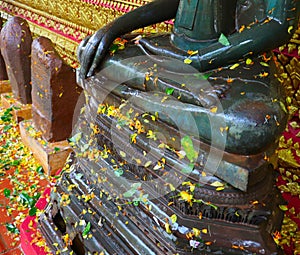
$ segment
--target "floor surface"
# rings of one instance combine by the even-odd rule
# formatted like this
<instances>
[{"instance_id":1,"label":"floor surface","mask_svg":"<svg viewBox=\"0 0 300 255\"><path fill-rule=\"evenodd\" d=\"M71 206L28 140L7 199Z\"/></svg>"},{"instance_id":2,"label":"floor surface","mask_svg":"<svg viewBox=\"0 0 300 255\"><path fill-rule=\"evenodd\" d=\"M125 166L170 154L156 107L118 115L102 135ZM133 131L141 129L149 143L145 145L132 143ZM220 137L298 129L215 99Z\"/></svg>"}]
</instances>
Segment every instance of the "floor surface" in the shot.
<instances>
[{"instance_id":1,"label":"floor surface","mask_svg":"<svg viewBox=\"0 0 300 255\"><path fill-rule=\"evenodd\" d=\"M18 125L13 119L11 115L11 111L0 109L0 254L11 255L16 255L23 254L20 247L20 238L19 231L21 223L29 214L34 215L38 213L35 203L43 192L50 184L49 180L43 173L42 169L39 164L34 158L31 152L22 143L19 131Z\"/></svg>"}]
</instances>

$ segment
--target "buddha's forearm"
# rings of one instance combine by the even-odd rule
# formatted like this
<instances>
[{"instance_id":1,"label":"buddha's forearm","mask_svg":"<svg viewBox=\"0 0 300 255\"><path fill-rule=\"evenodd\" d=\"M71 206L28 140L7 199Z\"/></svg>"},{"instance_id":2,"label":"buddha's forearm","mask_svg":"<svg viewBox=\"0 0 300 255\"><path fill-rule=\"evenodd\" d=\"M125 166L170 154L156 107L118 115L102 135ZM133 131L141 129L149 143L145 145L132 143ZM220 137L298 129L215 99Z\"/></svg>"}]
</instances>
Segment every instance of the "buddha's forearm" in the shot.
<instances>
[{"instance_id":1,"label":"buddha's forearm","mask_svg":"<svg viewBox=\"0 0 300 255\"><path fill-rule=\"evenodd\" d=\"M293 28L292 27L293 23L287 22L283 24L279 22L274 20L270 20L270 21L257 25L240 33L237 33L227 38L231 44L228 46L221 45L220 43L216 43L204 49L199 50L200 65L202 70L206 70L218 67L226 64L235 62L248 55L256 55L266 51L274 49L278 47L287 42L292 35L293 31L289 31L289 27Z\"/></svg>"},{"instance_id":2,"label":"buddha's forearm","mask_svg":"<svg viewBox=\"0 0 300 255\"><path fill-rule=\"evenodd\" d=\"M270 21L256 25L240 33L236 33L228 37L229 43L228 47L218 42L204 48L198 49L198 53L191 56L186 52L179 49L167 47L158 47L142 39L140 41L141 49L145 51L145 54L152 54L165 56L177 59L183 61L188 57L191 61L191 65L200 71L205 71L213 69L233 63L235 63L244 58L248 55L249 57L258 55L259 54L274 49L287 42L292 35L294 29L288 29L292 26L296 27L297 22L293 22L281 23L275 20L270 20Z\"/></svg>"},{"instance_id":3,"label":"buddha's forearm","mask_svg":"<svg viewBox=\"0 0 300 255\"><path fill-rule=\"evenodd\" d=\"M201 70L206 70L218 67L230 63L235 62L248 55L256 55L276 48L288 42L298 25L300 6L300 0L268 0L267 12L269 16L264 20L245 29L242 32L236 33L228 37L230 45L226 46L216 43L206 48L199 50L199 57L197 60Z\"/></svg>"},{"instance_id":4,"label":"buddha's forearm","mask_svg":"<svg viewBox=\"0 0 300 255\"><path fill-rule=\"evenodd\" d=\"M134 30L158 23L175 18L179 3L179 0L156 0L151 2L132 11L122 16L111 23L112 32L118 35L122 35L130 32Z\"/></svg>"}]
</instances>

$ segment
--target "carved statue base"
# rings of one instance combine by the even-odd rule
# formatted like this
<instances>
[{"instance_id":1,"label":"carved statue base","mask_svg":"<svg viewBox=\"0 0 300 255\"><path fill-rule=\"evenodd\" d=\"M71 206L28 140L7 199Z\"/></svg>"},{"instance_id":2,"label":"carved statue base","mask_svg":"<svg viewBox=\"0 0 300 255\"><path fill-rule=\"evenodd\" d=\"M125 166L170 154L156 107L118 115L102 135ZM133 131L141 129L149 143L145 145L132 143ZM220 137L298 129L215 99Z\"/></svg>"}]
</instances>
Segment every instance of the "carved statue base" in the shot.
<instances>
[{"instance_id":1,"label":"carved statue base","mask_svg":"<svg viewBox=\"0 0 300 255\"><path fill-rule=\"evenodd\" d=\"M11 107L14 120L19 123L20 122L24 120L27 120L32 118L32 105L30 104L24 104L22 103L18 100L14 98L12 93L3 93L5 94L1 94L1 102L4 108L7 109Z\"/></svg>"},{"instance_id":2,"label":"carved statue base","mask_svg":"<svg viewBox=\"0 0 300 255\"><path fill-rule=\"evenodd\" d=\"M21 137L23 142L32 152L37 161L40 163L43 169L48 176L53 176L57 174L57 172L63 168L68 157L72 150L67 140L56 142L48 142L42 137L41 133L34 128L32 120L27 121L23 121L19 123Z\"/></svg>"},{"instance_id":3,"label":"carved statue base","mask_svg":"<svg viewBox=\"0 0 300 255\"><path fill-rule=\"evenodd\" d=\"M263 154L246 156L225 152L220 164L221 170L232 174L227 177L236 186L234 179L239 179L239 172L233 170L240 169L242 181L246 179L244 192L216 177L202 166L208 161L210 150L218 150L194 140L179 140L182 133L161 121L154 114L146 113L134 105L128 105L114 92L105 94L101 81L92 78L91 83L96 83L96 88L106 95L104 99L86 86L86 103L79 118L77 128L71 140L75 148L76 156L69 173L65 173L51 196L51 201L46 210L39 220L39 226L51 249L67 255L73 251L76 255L87 254L223 254L282 254L272 237L280 228L283 214L279 207L283 202L274 182L275 178L271 164L263 159ZM194 152L192 146L189 142L202 144L194 162L187 160ZM187 147L183 156L180 150L182 146ZM265 151L274 151L269 148Z\"/></svg>"},{"instance_id":4,"label":"carved statue base","mask_svg":"<svg viewBox=\"0 0 300 255\"><path fill-rule=\"evenodd\" d=\"M5 93L9 93L13 90L11 90L11 86L9 80L0 80L0 94Z\"/></svg>"},{"instance_id":5,"label":"carved statue base","mask_svg":"<svg viewBox=\"0 0 300 255\"><path fill-rule=\"evenodd\" d=\"M256 191L264 194L266 185L269 185L270 195L263 194L260 203L266 203L266 207L261 206L257 210L253 200L251 204L214 204L219 206L219 210L211 209L207 206L201 208L189 207L184 203L179 203L168 206L170 202L170 197L165 197L149 202L146 206L142 204L138 206L128 205L120 207L104 190L97 185L90 185L94 182L89 169L81 169L78 163L70 175L64 175L62 181L51 198L52 204L40 219L40 227L48 243L53 251L64 251L60 254L69 254L73 250L77 255L86 254L123 254L237 254L280 254L270 235L275 229L279 229L281 214L277 208L276 204L280 203L279 194L271 188L272 184L271 177L264 181ZM168 234L165 225L168 215L177 214L177 223L186 227L181 227L173 234ZM203 241L195 241L189 240L188 235L195 226L200 230ZM85 203L86 194L92 193L96 195ZM226 194L237 197L242 194L237 193ZM86 227L90 225L90 231L84 235ZM203 218L199 219L199 214L203 212ZM241 217L239 213L248 214ZM66 235L69 235L66 243ZM97 194L102 194L100 198ZM73 187L71 192L68 190ZM210 190L202 189L207 192Z\"/></svg>"}]
</instances>

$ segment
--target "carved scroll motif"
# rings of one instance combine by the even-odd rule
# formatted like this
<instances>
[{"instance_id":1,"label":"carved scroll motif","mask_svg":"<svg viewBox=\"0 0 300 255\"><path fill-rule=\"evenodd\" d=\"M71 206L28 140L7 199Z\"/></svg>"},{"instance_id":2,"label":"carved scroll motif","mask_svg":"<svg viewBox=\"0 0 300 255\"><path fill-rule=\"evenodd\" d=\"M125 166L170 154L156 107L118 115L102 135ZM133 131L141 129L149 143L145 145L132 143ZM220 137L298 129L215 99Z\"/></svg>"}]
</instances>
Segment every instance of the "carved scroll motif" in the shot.
<instances>
[{"instance_id":1,"label":"carved scroll motif","mask_svg":"<svg viewBox=\"0 0 300 255\"><path fill-rule=\"evenodd\" d=\"M56 49L68 64L73 67L77 67L78 65L76 54L78 43L89 34L93 33L98 29L116 18L133 9L150 1L146 0L142 1L138 0L133 1L121 0L103 0L99 1L81 0L59 0L55 1L47 0L0 0L0 13L2 17L7 18L12 15L16 15L26 19L34 36L44 36L49 38L54 44ZM169 31L172 27L166 23L162 23L155 26L155 30L160 31ZM152 31L154 27L149 27L144 31Z\"/></svg>"}]
</instances>

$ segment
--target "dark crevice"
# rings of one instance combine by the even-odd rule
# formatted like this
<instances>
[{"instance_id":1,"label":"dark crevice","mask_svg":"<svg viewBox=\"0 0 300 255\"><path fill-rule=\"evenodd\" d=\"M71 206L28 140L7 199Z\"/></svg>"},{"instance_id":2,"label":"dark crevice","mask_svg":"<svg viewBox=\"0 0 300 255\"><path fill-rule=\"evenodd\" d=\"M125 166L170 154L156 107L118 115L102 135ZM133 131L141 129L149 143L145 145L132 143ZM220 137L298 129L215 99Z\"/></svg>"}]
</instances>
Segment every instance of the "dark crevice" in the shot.
<instances>
[{"instance_id":1,"label":"dark crevice","mask_svg":"<svg viewBox=\"0 0 300 255\"><path fill-rule=\"evenodd\" d=\"M70 247L74 252L77 255L85 255L85 251L84 246L78 235L76 235L72 242L72 245Z\"/></svg>"},{"instance_id":2,"label":"dark crevice","mask_svg":"<svg viewBox=\"0 0 300 255\"><path fill-rule=\"evenodd\" d=\"M54 217L53 216L53 221L54 223L61 232L63 234L65 234L66 230L66 225L64 220L60 212L60 210L58 210L58 211Z\"/></svg>"}]
</instances>

